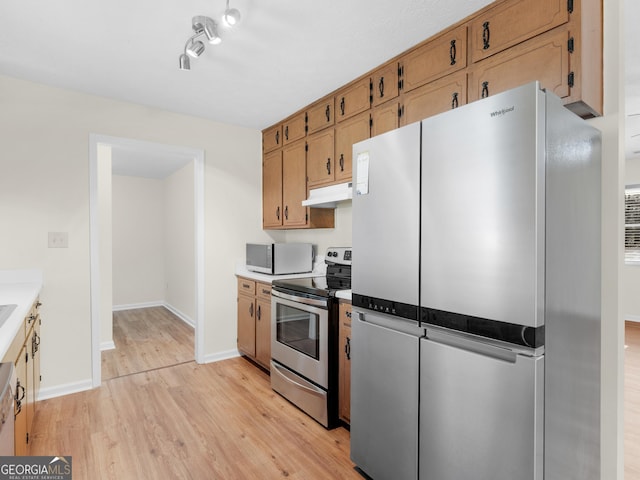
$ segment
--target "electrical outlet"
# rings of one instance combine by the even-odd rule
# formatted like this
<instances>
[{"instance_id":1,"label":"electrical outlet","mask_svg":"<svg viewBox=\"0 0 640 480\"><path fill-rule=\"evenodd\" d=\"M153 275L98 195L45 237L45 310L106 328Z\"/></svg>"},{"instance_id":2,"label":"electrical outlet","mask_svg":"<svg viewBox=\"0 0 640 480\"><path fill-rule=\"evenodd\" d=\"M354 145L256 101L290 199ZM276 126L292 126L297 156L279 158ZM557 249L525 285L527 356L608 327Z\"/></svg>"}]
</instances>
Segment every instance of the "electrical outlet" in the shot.
<instances>
[{"instance_id":1,"label":"electrical outlet","mask_svg":"<svg viewBox=\"0 0 640 480\"><path fill-rule=\"evenodd\" d=\"M68 248L68 232L48 232L48 248Z\"/></svg>"}]
</instances>

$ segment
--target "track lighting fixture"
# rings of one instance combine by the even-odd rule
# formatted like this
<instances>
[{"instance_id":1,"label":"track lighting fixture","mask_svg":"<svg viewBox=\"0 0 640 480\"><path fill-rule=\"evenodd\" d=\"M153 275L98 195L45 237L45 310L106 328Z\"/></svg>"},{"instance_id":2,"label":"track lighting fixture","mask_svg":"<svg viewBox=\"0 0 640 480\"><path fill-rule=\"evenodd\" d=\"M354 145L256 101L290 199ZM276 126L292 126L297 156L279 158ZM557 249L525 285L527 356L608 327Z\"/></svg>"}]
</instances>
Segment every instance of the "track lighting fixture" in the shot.
<instances>
[{"instance_id":1,"label":"track lighting fixture","mask_svg":"<svg viewBox=\"0 0 640 480\"><path fill-rule=\"evenodd\" d=\"M222 40L217 31L217 26L214 20L206 16L194 16L192 19L192 27L194 34L186 41L184 49L184 53L179 56L179 66L180 70L190 70L190 61L189 57L196 58L200 56L205 51L205 44L197 38L204 36L210 44L215 45L220 44Z\"/></svg>"},{"instance_id":2,"label":"track lighting fixture","mask_svg":"<svg viewBox=\"0 0 640 480\"><path fill-rule=\"evenodd\" d=\"M226 0L226 8L223 16L223 20L225 24L231 27L235 26L239 22L241 17L240 13L237 9L233 8L229 8L229 0Z\"/></svg>"}]
</instances>

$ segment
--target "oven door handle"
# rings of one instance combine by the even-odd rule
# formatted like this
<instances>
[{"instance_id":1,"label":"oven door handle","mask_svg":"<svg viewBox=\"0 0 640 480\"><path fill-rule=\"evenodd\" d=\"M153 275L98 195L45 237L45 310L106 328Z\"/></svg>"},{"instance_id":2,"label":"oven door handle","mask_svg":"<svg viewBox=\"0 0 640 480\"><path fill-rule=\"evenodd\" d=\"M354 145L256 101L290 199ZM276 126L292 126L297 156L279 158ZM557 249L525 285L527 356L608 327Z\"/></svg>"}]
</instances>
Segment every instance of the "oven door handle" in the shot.
<instances>
[{"instance_id":1,"label":"oven door handle","mask_svg":"<svg viewBox=\"0 0 640 480\"><path fill-rule=\"evenodd\" d=\"M317 299L300 296L291 295L272 289L271 294L273 296L300 303L308 305L322 307L327 308L328 304L327 300L321 299Z\"/></svg>"}]
</instances>

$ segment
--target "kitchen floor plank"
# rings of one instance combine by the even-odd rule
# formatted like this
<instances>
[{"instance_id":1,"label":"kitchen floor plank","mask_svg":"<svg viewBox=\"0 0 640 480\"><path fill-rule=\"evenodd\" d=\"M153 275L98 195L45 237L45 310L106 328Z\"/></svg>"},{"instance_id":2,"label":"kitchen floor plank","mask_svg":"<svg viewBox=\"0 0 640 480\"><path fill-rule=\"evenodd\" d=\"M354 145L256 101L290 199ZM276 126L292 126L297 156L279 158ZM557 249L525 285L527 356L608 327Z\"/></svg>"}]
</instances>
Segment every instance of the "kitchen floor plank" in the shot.
<instances>
[{"instance_id":1,"label":"kitchen floor plank","mask_svg":"<svg viewBox=\"0 0 640 480\"><path fill-rule=\"evenodd\" d=\"M108 380L98 389L43 401L39 403L34 425L30 455L72 455L74 479L154 479L161 478L184 479L265 479L286 477L293 479L361 478L349 458L349 432L343 427L328 431L273 391L267 374L241 357L201 366L191 362Z\"/></svg>"},{"instance_id":2,"label":"kitchen floor plank","mask_svg":"<svg viewBox=\"0 0 640 480\"><path fill-rule=\"evenodd\" d=\"M625 353L624 366L625 372L624 427L624 439L625 479L640 479L640 323L626 321L625 326Z\"/></svg>"},{"instance_id":3,"label":"kitchen floor plank","mask_svg":"<svg viewBox=\"0 0 640 480\"><path fill-rule=\"evenodd\" d=\"M147 308L118 311L113 313L113 339L117 349L102 351L102 376L104 380L164 367L194 360L194 329L164 307L151 307Z\"/></svg>"}]
</instances>

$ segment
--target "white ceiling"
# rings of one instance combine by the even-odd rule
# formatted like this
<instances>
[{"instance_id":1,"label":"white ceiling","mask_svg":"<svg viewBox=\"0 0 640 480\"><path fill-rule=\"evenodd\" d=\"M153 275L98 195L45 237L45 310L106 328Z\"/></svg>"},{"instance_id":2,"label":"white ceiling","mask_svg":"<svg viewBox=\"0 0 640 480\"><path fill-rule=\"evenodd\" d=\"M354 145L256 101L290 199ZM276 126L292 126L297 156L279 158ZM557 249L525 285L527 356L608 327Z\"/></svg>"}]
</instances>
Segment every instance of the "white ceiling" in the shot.
<instances>
[{"instance_id":1,"label":"white ceiling","mask_svg":"<svg viewBox=\"0 0 640 480\"><path fill-rule=\"evenodd\" d=\"M2 2L0 9L0 73L19 78L251 128L263 129L488 4L491 0L280 0L276 1L230 0L231 7L239 9L242 15L241 23L233 30L221 27L222 45L207 45L201 58L191 60L191 71L178 70L178 59L191 32L191 18L195 15L207 15L219 22L226 0L60 0L56 1L20 0ZM628 75L629 113L640 113L640 55L637 50L627 59ZM640 1L625 0L629 22L640 17ZM630 131L627 138L639 142L631 150L640 150L640 136ZM627 31L638 37L638 28L634 24ZM638 123L634 131L640 134L640 115L636 115ZM636 37L626 45L639 45Z\"/></svg>"}]
</instances>

